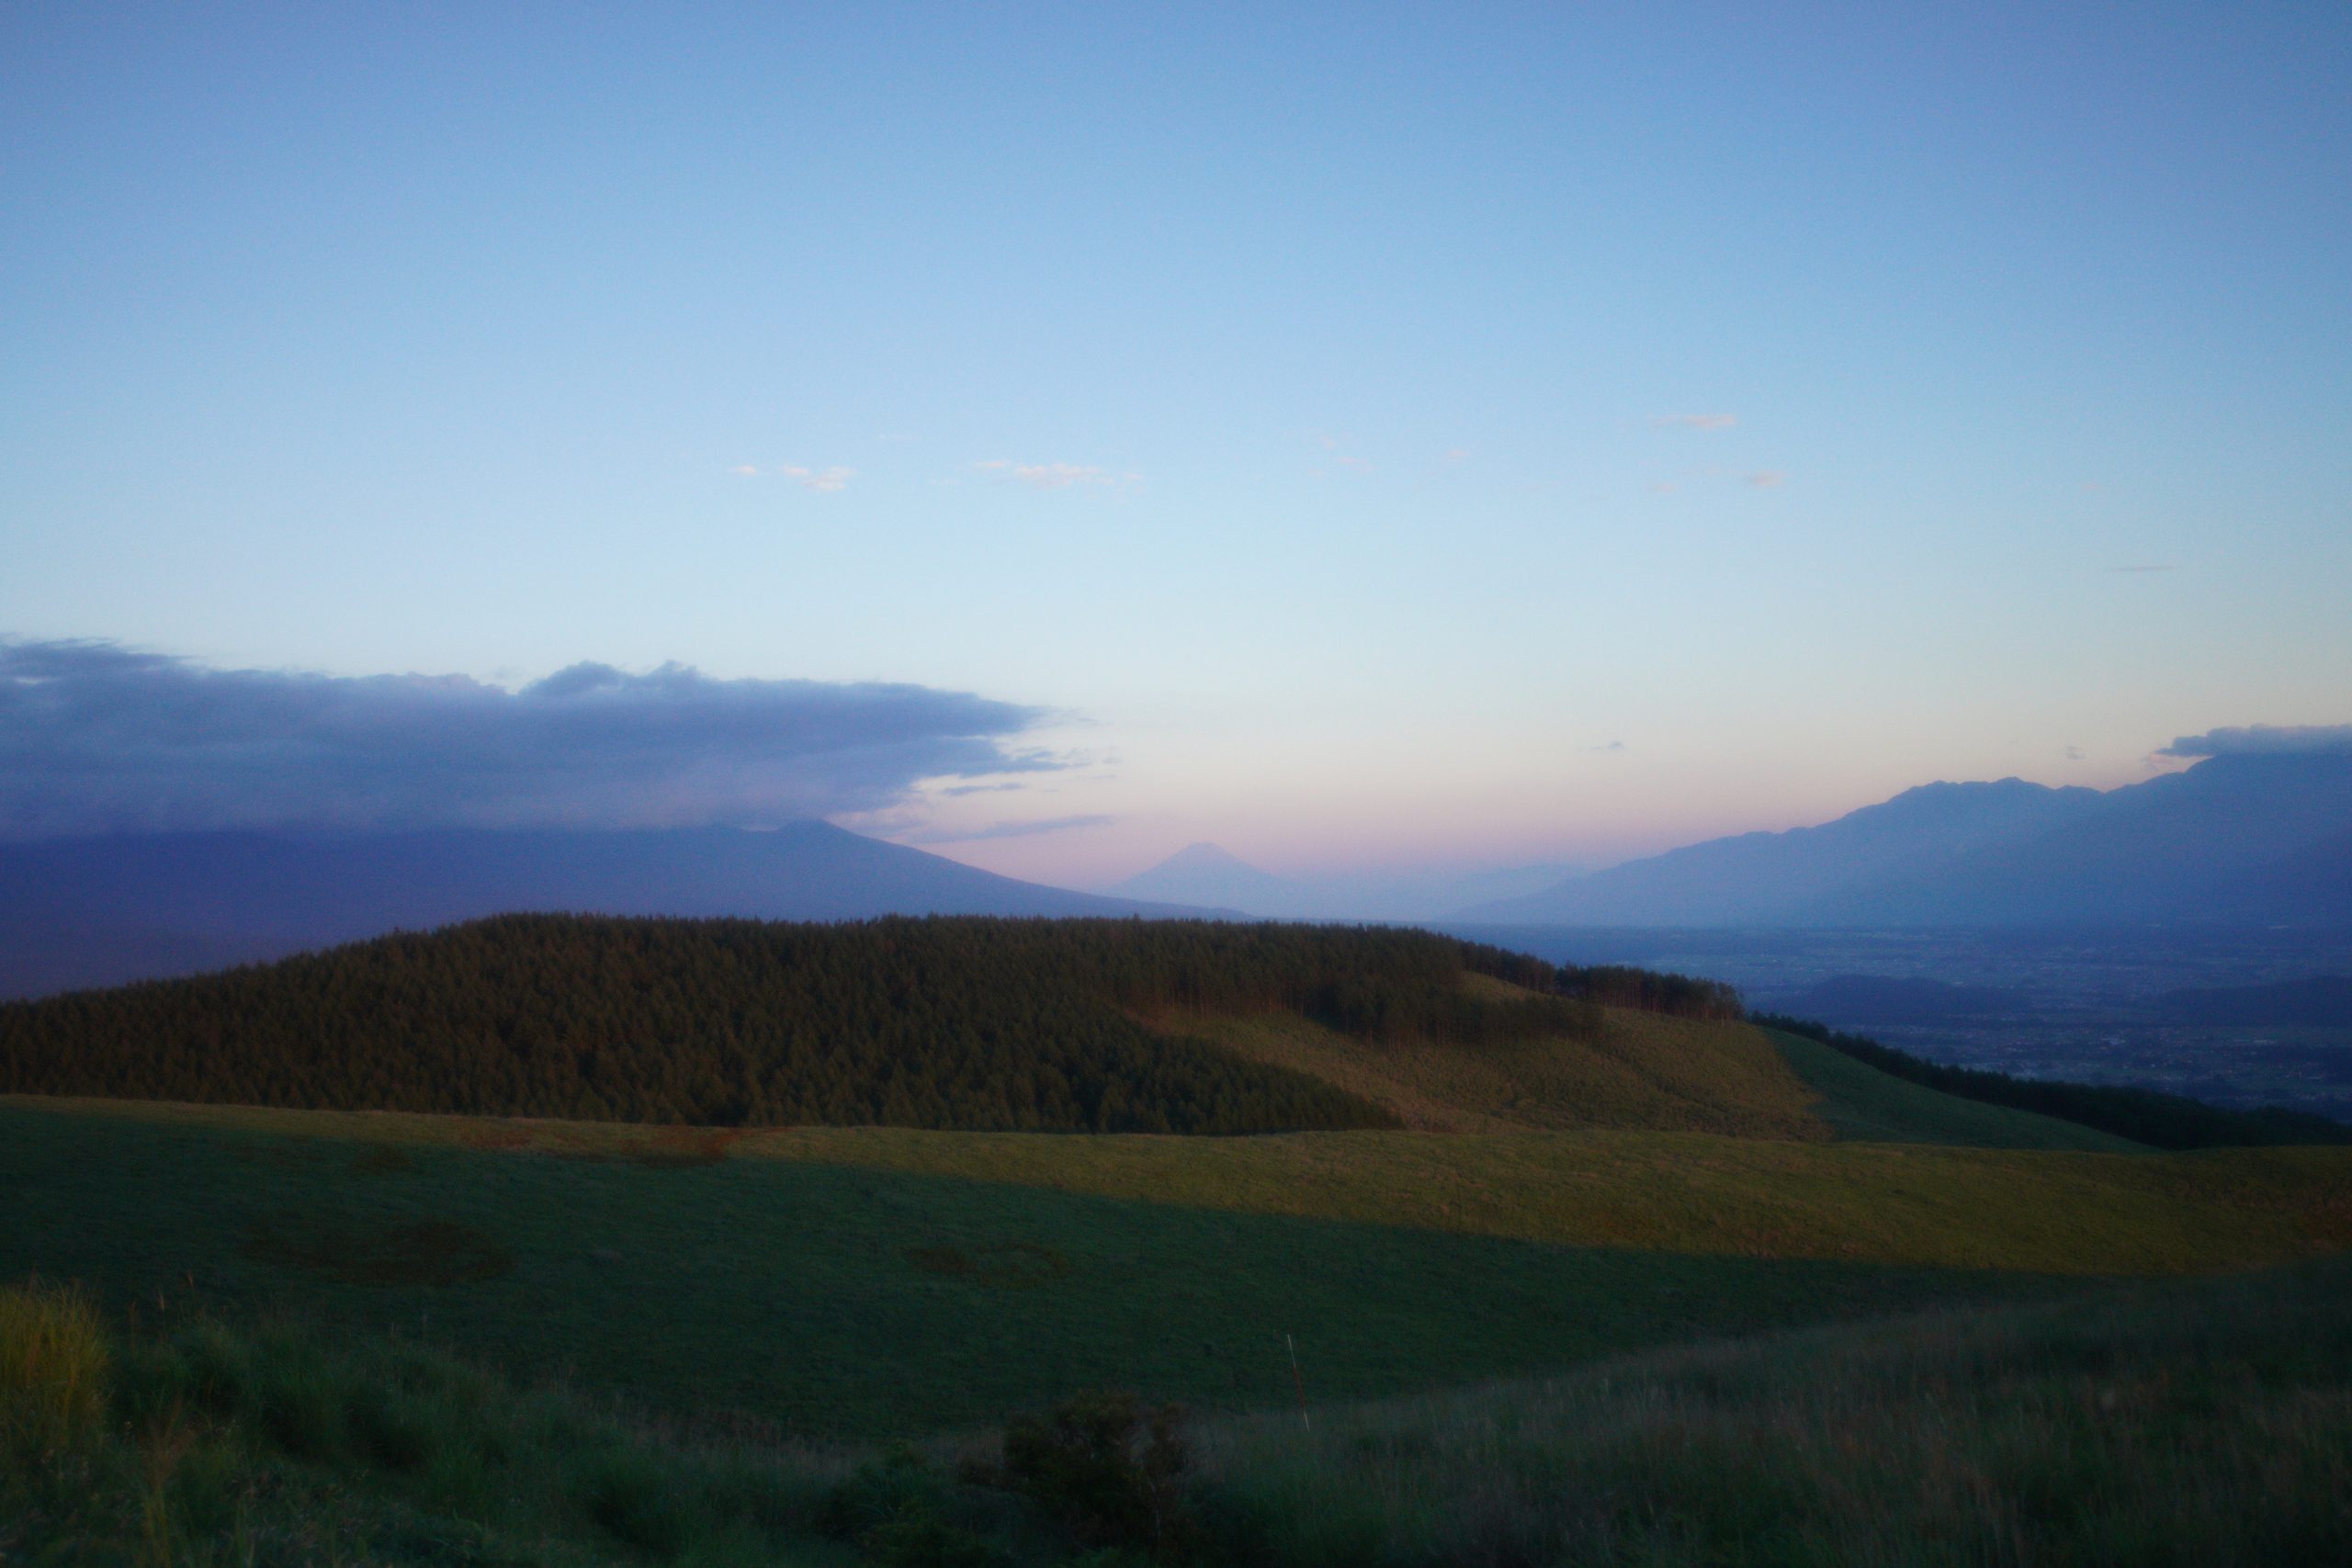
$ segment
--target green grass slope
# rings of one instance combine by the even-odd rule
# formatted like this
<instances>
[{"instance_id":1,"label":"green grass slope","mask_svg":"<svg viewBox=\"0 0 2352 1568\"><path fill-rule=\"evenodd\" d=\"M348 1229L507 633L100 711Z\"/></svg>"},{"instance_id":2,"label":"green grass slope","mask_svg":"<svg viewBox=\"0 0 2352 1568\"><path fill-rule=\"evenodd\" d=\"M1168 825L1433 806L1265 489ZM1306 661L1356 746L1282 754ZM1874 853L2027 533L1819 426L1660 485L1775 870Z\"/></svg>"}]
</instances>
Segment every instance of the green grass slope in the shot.
<instances>
[{"instance_id":1,"label":"green grass slope","mask_svg":"<svg viewBox=\"0 0 2352 1568\"><path fill-rule=\"evenodd\" d=\"M236 1308L274 1303L361 1325L411 1325L532 1373L587 1368L650 1404L745 1409L809 1432L865 1434L970 1424L1063 1392L1107 1382L1209 1405L1251 1406L1286 1396L1281 1336L1295 1334L1319 1392L1363 1395L1569 1365L1613 1350L1940 1300L2037 1290L2060 1274L2207 1271L2305 1257L2352 1242L2352 1157L2338 1151L2235 1151L2159 1156L1797 1143L1657 1133L1340 1134L1226 1140L824 1130L733 1132L20 1100L0 1102L0 1273L87 1280L116 1303L192 1293Z\"/></svg>"},{"instance_id":2,"label":"green grass slope","mask_svg":"<svg viewBox=\"0 0 2352 1568\"><path fill-rule=\"evenodd\" d=\"M2179 1095L2141 1087L2086 1084L2027 1077L1935 1062L1861 1035L1835 1031L1820 1022L1765 1014L1755 1021L1781 1033L1812 1040L1886 1076L1974 1103L2060 1119L2152 1147L2176 1150L2226 1147L2352 1145L2352 1127L2328 1117L2278 1105L2233 1111Z\"/></svg>"},{"instance_id":3,"label":"green grass slope","mask_svg":"<svg viewBox=\"0 0 2352 1568\"><path fill-rule=\"evenodd\" d=\"M1764 1031L1790 1066L1818 1097L1808 1108L1840 1138L1876 1142L1912 1143L1999 1148L2129 1152L2146 1148L2114 1134L2050 1116L1966 1100L1900 1079L1814 1040L1779 1031Z\"/></svg>"},{"instance_id":4,"label":"green grass slope","mask_svg":"<svg viewBox=\"0 0 2352 1568\"><path fill-rule=\"evenodd\" d=\"M1739 1563L2141 1565L2241 1568L2352 1562L2352 1266L2335 1260L2246 1277L2102 1293L2055 1303L1963 1311L1645 1355L1592 1366L1568 1378L1314 1412L1311 1430L1285 1413L1212 1424L1198 1435L1203 1489L1217 1498L1250 1560L1315 1568L1476 1562L1671 1565Z\"/></svg>"},{"instance_id":5,"label":"green grass slope","mask_svg":"<svg viewBox=\"0 0 2352 1568\"><path fill-rule=\"evenodd\" d=\"M1677 1017L1608 1006L1591 1030L1490 1041L1475 1049L1428 1041L1368 1041L1350 1036L1295 1012L1270 1010L1238 1013L1175 1009L1155 1021L1165 1032L1204 1040L1270 1067L1318 1078L1386 1111L1409 1130L1456 1133L1617 1128L1695 1132L1779 1140L1894 1142L1990 1148L2130 1152L2144 1145L2057 1118L1977 1102L1905 1081L1809 1039L1738 1021ZM1513 989L1486 976L1466 978L1484 996L1505 996Z\"/></svg>"},{"instance_id":6,"label":"green grass slope","mask_svg":"<svg viewBox=\"0 0 2352 1568\"><path fill-rule=\"evenodd\" d=\"M1318 1393L1359 1396L1568 1365L1619 1349L1943 1300L2048 1288L2031 1276L1812 1258L1640 1251L1394 1221L1343 1193L1323 1212L1280 1212L1252 1198L1251 1181L1312 1185L1313 1167L1255 1172L1220 1196L1220 1162L1155 1168L1151 1155L1283 1147L1286 1142L899 1134L907 1146L752 1134L719 1150L653 1130L204 1109L153 1117L118 1101L81 1109L0 1104L0 1276L85 1280L113 1304L198 1299L233 1313L279 1308L358 1327L406 1326L529 1374L580 1373L657 1407L751 1412L811 1434L878 1435L972 1425L1088 1385L1114 1384L1207 1406L1251 1407L1291 1397L1283 1336L1293 1334ZM1402 1145L1467 1148L1480 1141L1392 1135ZM1147 1157L1139 1168L1091 1163L1120 1147Z\"/></svg>"},{"instance_id":7,"label":"green grass slope","mask_svg":"<svg viewBox=\"0 0 2352 1568\"><path fill-rule=\"evenodd\" d=\"M1176 1423L1144 1509L1137 1468L1066 1462L1101 1449L1039 1449L1035 1422L882 1455L813 1450L749 1427L620 1413L593 1387L525 1386L409 1339L254 1325L176 1307L108 1318L54 1287L0 1289L0 1556L60 1568L299 1564L986 1564L1000 1568L1145 1561L1100 1547L1184 1544L1164 1557L1201 1564L1433 1568L1458 1563L2153 1564L2203 1568L2344 1562L2352 1552L2352 1273L2343 1260L2225 1280L2077 1292L2048 1303L1957 1309L1613 1358L1560 1378Z\"/></svg>"}]
</instances>

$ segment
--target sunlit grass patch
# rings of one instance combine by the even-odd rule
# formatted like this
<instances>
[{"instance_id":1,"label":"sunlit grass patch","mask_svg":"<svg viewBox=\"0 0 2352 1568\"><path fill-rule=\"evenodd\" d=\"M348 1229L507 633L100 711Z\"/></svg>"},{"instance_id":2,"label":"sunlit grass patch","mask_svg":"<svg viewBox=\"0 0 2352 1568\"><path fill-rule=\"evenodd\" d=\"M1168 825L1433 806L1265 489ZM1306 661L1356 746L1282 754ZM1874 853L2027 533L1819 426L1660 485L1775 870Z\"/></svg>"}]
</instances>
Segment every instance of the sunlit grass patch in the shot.
<instances>
[{"instance_id":1,"label":"sunlit grass patch","mask_svg":"<svg viewBox=\"0 0 2352 1568\"><path fill-rule=\"evenodd\" d=\"M1609 1007L1595 1010L1598 1026L1580 1032L1534 1034L1467 1045L1427 1040L1366 1040L1349 1035L1294 1012L1271 1010L1244 1013L1169 1010L1154 1021L1167 1032L1206 1039L1244 1057L1323 1079L1386 1109L1409 1129L1464 1133L1587 1128L1638 1128L1804 1141L1826 1141L1832 1131L1810 1108L1818 1097L1762 1032L1740 1023L1690 1020ZM1487 991L1528 994L1486 976L1465 976Z\"/></svg>"}]
</instances>

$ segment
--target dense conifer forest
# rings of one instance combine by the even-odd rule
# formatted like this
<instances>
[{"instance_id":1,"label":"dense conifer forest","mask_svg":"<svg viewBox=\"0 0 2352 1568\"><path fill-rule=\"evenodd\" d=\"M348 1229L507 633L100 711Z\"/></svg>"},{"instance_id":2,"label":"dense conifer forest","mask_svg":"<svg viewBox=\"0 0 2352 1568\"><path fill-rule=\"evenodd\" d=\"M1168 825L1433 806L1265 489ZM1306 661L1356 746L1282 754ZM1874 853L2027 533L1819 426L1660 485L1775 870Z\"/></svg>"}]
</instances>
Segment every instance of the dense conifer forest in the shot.
<instances>
[{"instance_id":1,"label":"dense conifer forest","mask_svg":"<svg viewBox=\"0 0 2352 1568\"><path fill-rule=\"evenodd\" d=\"M1157 1033L1147 1021L1164 1010L1290 1008L1364 1040L1438 1040L1468 1049L1507 1038L1592 1032L1599 1013L1579 989L1620 996L1632 982L1617 974L1598 988L1539 961L1414 930L1192 921L900 919L829 925L532 915L494 918L424 934L401 934L262 966L0 1007L0 1091L334 1109L372 1109L725 1125L886 1124L919 1127L1225 1134L1395 1125L1387 1111L1313 1077L1247 1060L1210 1043ZM1516 999L1469 995L1465 969L1529 987Z\"/></svg>"},{"instance_id":2,"label":"dense conifer forest","mask_svg":"<svg viewBox=\"0 0 2352 1568\"><path fill-rule=\"evenodd\" d=\"M1758 1014L1754 1022L1818 1041L1880 1071L1957 1097L2059 1118L2163 1149L2352 1144L2352 1128L2318 1115L2280 1108L2232 1111L2177 1095L2145 1089L2021 1078L2001 1072L1937 1064L1861 1035L1836 1031L1820 1022L1771 1014Z\"/></svg>"}]
</instances>

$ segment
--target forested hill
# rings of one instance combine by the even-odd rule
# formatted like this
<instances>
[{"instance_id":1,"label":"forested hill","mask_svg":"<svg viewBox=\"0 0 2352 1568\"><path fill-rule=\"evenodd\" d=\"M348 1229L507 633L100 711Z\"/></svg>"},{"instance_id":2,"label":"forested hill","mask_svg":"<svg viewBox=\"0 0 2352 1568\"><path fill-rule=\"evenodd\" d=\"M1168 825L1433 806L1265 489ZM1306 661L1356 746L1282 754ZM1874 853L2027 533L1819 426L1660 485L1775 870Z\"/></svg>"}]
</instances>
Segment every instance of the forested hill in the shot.
<instances>
[{"instance_id":1,"label":"forested hill","mask_svg":"<svg viewBox=\"0 0 2352 1568\"><path fill-rule=\"evenodd\" d=\"M896 919L833 925L512 915L213 975L0 1006L0 1091L344 1109L372 1109L731 1125L831 1124L1213 1134L1393 1125L1389 1111L1323 1081L1205 1042L1159 1034L1139 1020L1170 1010L1288 1008L1354 1036L1459 1042L1591 1032L1599 1000L1736 1017L1737 998L1715 987L1623 970L1575 971L1423 931L1396 929L1094 919ZM1539 994L1472 995L1465 971L1513 981Z\"/></svg>"}]
</instances>

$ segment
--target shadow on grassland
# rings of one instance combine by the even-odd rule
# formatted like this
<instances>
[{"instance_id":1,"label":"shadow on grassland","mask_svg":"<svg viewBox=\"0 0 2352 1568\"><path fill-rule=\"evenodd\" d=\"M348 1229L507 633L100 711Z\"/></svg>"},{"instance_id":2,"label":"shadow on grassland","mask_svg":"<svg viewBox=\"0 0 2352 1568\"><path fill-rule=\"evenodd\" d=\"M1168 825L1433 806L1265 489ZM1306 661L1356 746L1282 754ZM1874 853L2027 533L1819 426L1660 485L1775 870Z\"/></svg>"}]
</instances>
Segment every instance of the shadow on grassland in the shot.
<instances>
[{"instance_id":1,"label":"shadow on grassland","mask_svg":"<svg viewBox=\"0 0 2352 1568\"><path fill-rule=\"evenodd\" d=\"M1295 1399L1283 1336L1295 1336L1312 1396L1350 1399L1566 1367L1604 1353L1960 1300L2040 1293L2052 1282L2025 1275L1572 1247L1442 1231L1189 1208L977 1180L792 1160L731 1159L663 1168L416 1144L404 1173L365 1171L366 1140L305 1139L315 1158L251 1158L278 1139L249 1131L33 1108L0 1105L0 1179L19 1190L0 1213L0 1275L80 1280L118 1303L191 1292L231 1312L267 1306L358 1327L407 1327L526 1375L558 1375L653 1406L762 1416L809 1435L861 1437L968 1427L1091 1386L1116 1385L1214 1410L1258 1407ZM430 1278L392 1265L444 1242L474 1261ZM331 1215L340 1243L286 1228L288 1215ZM425 1238L433 1247L357 1247L368 1236Z\"/></svg>"}]
</instances>

